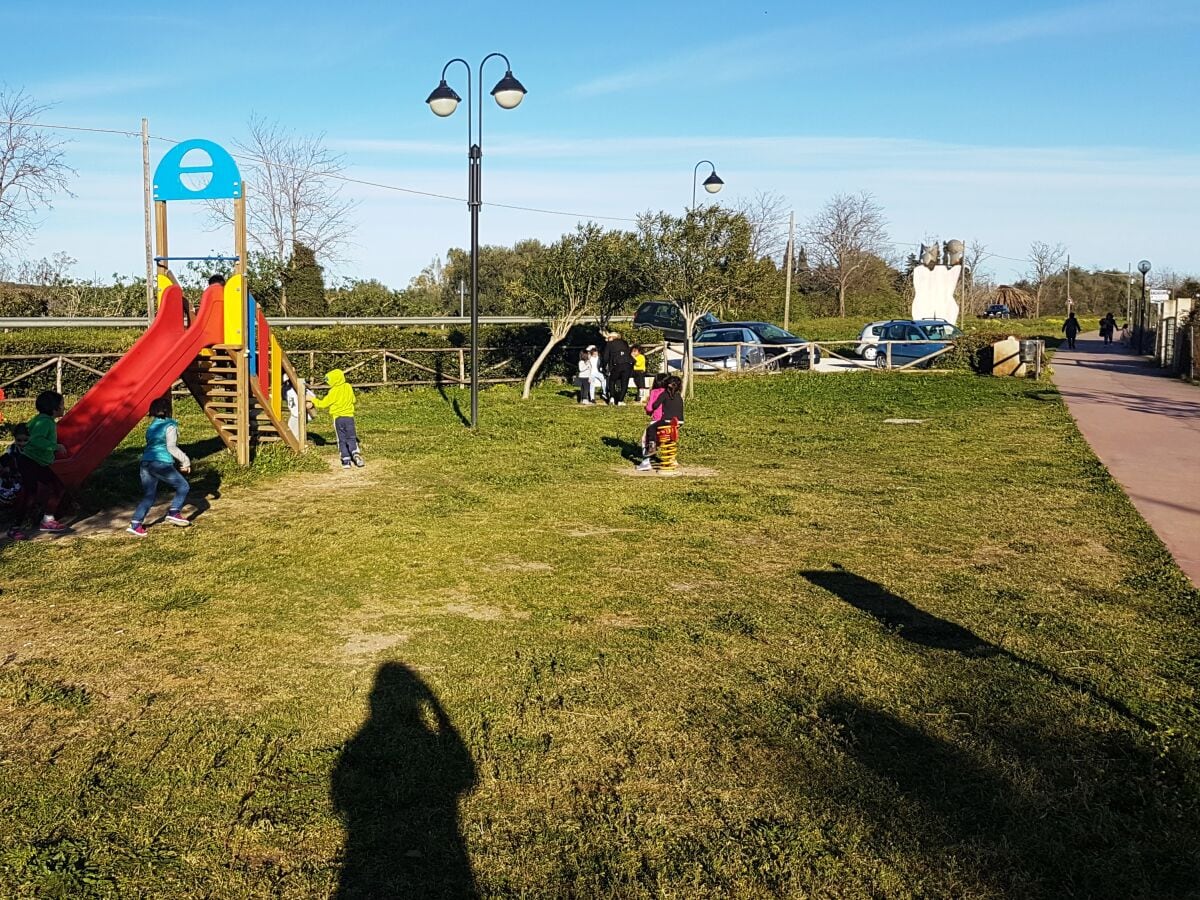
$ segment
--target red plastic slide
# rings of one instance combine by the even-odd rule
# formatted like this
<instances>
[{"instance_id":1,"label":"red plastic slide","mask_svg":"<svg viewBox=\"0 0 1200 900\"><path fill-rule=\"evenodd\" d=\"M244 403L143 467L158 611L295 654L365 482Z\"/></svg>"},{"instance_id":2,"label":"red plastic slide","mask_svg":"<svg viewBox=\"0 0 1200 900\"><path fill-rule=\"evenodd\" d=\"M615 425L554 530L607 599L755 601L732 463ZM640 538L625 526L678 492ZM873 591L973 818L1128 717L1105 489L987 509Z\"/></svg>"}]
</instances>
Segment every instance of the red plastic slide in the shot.
<instances>
[{"instance_id":1,"label":"red plastic slide","mask_svg":"<svg viewBox=\"0 0 1200 900\"><path fill-rule=\"evenodd\" d=\"M67 486L79 485L147 415L151 401L165 394L205 347L221 342L223 334L223 288L218 285L209 287L204 294L198 315L190 326L184 326L184 302L181 289L174 285L165 290L156 319L124 356L70 409L58 425L58 439L67 449L67 456L55 462L54 470Z\"/></svg>"}]
</instances>

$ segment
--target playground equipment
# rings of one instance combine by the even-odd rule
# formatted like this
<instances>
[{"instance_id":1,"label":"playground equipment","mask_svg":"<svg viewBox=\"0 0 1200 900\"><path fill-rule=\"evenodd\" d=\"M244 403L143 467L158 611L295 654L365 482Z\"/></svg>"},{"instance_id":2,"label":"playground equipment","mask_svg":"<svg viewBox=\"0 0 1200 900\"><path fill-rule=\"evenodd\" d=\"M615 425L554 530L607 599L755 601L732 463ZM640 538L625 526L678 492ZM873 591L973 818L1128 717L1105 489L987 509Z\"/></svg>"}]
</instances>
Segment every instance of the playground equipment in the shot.
<instances>
[{"instance_id":1,"label":"playground equipment","mask_svg":"<svg viewBox=\"0 0 1200 900\"><path fill-rule=\"evenodd\" d=\"M670 424L658 425L656 432L657 447L655 468L661 470L673 470L678 468L677 458L679 435L678 420L673 419Z\"/></svg>"},{"instance_id":2,"label":"playground equipment","mask_svg":"<svg viewBox=\"0 0 1200 900\"><path fill-rule=\"evenodd\" d=\"M240 466L249 464L258 445L280 441L296 452L304 447L303 418L298 435L290 430L283 415L283 378L285 374L302 397L305 388L270 329L248 288L245 191L236 163L222 147L205 140L190 140L177 145L163 157L153 175L158 311L147 330L115 365L73 406L58 425L59 440L68 450L53 466L66 485L77 485L146 417L150 401L167 393L181 379ZM229 257L171 257L168 252L167 202L212 199L233 200L235 256ZM198 311L193 311L168 265L172 260L234 261L237 271L225 284L212 284L204 291ZM204 164L184 164L196 156L208 158ZM204 183L194 188L190 182L198 177Z\"/></svg>"}]
</instances>

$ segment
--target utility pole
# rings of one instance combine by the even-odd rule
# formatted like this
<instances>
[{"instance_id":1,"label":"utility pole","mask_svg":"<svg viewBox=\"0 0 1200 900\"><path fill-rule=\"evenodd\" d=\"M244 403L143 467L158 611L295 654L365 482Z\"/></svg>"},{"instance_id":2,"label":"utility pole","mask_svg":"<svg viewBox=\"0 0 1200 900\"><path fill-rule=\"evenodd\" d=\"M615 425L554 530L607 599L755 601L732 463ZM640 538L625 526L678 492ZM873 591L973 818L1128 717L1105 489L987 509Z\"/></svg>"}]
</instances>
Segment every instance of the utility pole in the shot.
<instances>
[{"instance_id":1,"label":"utility pole","mask_svg":"<svg viewBox=\"0 0 1200 900\"><path fill-rule=\"evenodd\" d=\"M1133 282L1132 273L1132 265L1130 262L1127 266L1127 310L1125 319L1127 324L1132 319L1132 286Z\"/></svg>"},{"instance_id":2,"label":"utility pole","mask_svg":"<svg viewBox=\"0 0 1200 900\"><path fill-rule=\"evenodd\" d=\"M1073 310L1073 303L1071 297L1071 292L1070 288L1071 284L1071 270L1070 255L1068 252L1066 264L1066 289L1067 313L1070 314Z\"/></svg>"},{"instance_id":3,"label":"utility pole","mask_svg":"<svg viewBox=\"0 0 1200 900\"><path fill-rule=\"evenodd\" d=\"M785 259L785 295L783 325L785 331L789 330L790 312L790 301L794 250L794 210L789 215L789 228Z\"/></svg>"},{"instance_id":4,"label":"utility pole","mask_svg":"<svg viewBox=\"0 0 1200 900\"><path fill-rule=\"evenodd\" d=\"M147 118L141 118L141 127L144 201L144 238L145 248L147 324L152 322L156 313L156 276L153 259L152 240L152 199L148 123Z\"/></svg>"},{"instance_id":5,"label":"utility pole","mask_svg":"<svg viewBox=\"0 0 1200 900\"><path fill-rule=\"evenodd\" d=\"M465 313L465 283L464 279L460 278L460 318L464 317Z\"/></svg>"}]
</instances>

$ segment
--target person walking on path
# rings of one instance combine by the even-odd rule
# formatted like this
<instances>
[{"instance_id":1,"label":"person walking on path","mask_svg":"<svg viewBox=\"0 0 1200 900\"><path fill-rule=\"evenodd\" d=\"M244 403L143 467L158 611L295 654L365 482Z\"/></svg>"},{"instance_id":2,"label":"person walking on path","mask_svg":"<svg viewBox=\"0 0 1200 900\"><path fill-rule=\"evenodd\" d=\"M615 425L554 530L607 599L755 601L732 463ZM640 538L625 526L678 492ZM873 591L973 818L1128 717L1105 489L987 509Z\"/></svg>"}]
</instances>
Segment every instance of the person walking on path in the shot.
<instances>
[{"instance_id":1,"label":"person walking on path","mask_svg":"<svg viewBox=\"0 0 1200 900\"><path fill-rule=\"evenodd\" d=\"M352 464L360 468L365 465L359 446L354 415L356 402L355 394L352 386L348 383L342 370L337 369L326 372L326 380L329 390L324 398L317 398L311 401L314 407L328 410L333 419L340 453L342 468L349 469Z\"/></svg>"},{"instance_id":2,"label":"person walking on path","mask_svg":"<svg viewBox=\"0 0 1200 900\"><path fill-rule=\"evenodd\" d=\"M146 445L139 468L139 475L143 496L135 511L127 533L143 538L147 533L143 524L155 501L160 481L175 489L175 492L164 521L175 526L186 527L192 524L181 512L190 488L184 475L191 471L190 459L178 446L178 422L171 417L171 404L168 398L159 398L150 403L149 414L152 419L146 433Z\"/></svg>"},{"instance_id":3,"label":"person walking on path","mask_svg":"<svg viewBox=\"0 0 1200 900\"><path fill-rule=\"evenodd\" d=\"M601 359L602 367L607 379L609 403L618 406L623 406L633 372L634 365L630 346L618 332L612 332L607 335L606 342Z\"/></svg>"},{"instance_id":4,"label":"person walking on path","mask_svg":"<svg viewBox=\"0 0 1200 900\"><path fill-rule=\"evenodd\" d=\"M1101 320L1099 330L1105 345L1109 345L1113 343L1114 336L1116 328L1116 323L1114 315L1110 312Z\"/></svg>"},{"instance_id":5,"label":"person walking on path","mask_svg":"<svg viewBox=\"0 0 1200 900\"><path fill-rule=\"evenodd\" d=\"M1068 316L1061 329L1065 335L1067 340L1068 349L1072 350L1076 349L1076 339L1082 328L1073 311Z\"/></svg>"}]
</instances>

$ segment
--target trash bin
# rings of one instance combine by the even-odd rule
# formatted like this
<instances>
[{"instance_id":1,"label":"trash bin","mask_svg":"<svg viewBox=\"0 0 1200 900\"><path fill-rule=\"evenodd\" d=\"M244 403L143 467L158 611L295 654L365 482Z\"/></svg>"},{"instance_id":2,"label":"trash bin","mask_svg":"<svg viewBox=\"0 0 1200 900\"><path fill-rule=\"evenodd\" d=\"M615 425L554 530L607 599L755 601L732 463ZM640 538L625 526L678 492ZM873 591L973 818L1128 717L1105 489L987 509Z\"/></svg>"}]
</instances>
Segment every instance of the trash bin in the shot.
<instances>
[{"instance_id":1,"label":"trash bin","mask_svg":"<svg viewBox=\"0 0 1200 900\"><path fill-rule=\"evenodd\" d=\"M1044 355L1044 340L1028 339L1019 341L1019 360L1032 373L1035 378L1040 377Z\"/></svg>"}]
</instances>

